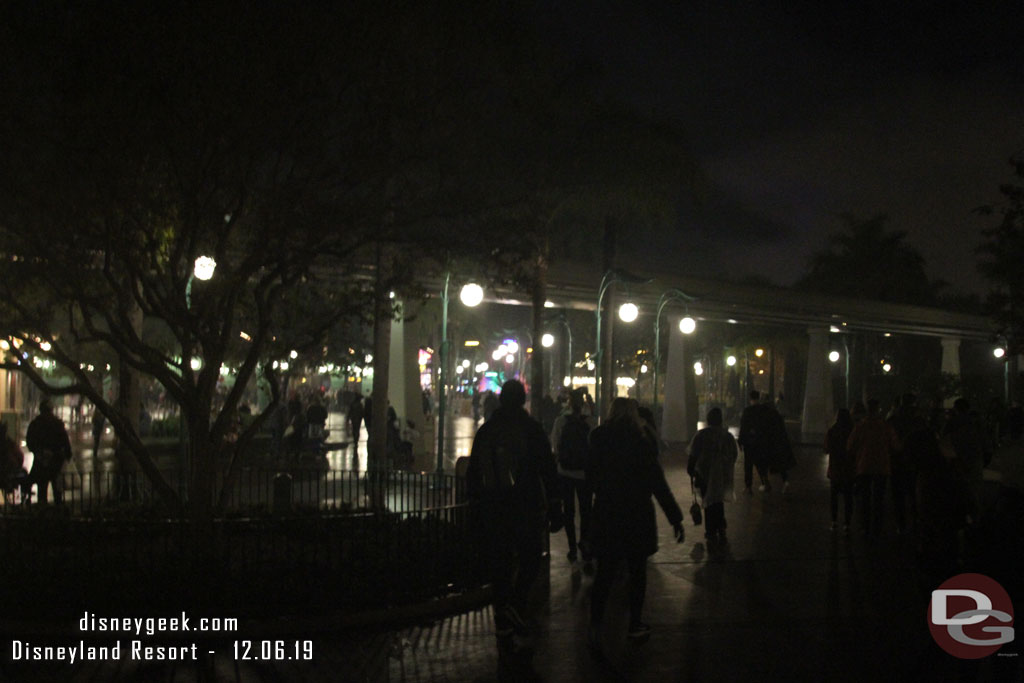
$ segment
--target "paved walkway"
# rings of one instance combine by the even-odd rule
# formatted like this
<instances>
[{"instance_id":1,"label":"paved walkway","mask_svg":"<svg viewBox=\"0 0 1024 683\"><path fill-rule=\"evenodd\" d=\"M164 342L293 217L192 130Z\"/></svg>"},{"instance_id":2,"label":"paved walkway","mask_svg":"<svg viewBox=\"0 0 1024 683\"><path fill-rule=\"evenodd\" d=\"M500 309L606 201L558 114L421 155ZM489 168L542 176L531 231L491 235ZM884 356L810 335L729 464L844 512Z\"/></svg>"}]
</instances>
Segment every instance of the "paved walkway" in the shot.
<instances>
[{"instance_id":1,"label":"paved walkway","mask_svg":"<svg viewBox=\"0 0 1024 683\"><path fill-rule=\"evenodd\" d=\"M616 587L603 635L609 662L594 662L585 645L591 578L574 571L567 562L564 532L552 537L549 573L536 592L539 630L532 656L499 658L489 609L481 608L411 626L343 629L329 619L314 624L300 619L273 624L242 624L238 638L311 638L315 654L311 662L235 662L227 642L210 643L216 654L206 660L204 676L192 665L125 662L62 667L32 664L0 667L0 679L20 680L307 681L671 681L968 681L1023 680L1019 656L995 656L976 662L953 659L934 644L927 629L926 612L930 590L947 577L925 577L915 563L913 536L897 536L890 527L881 542L870 546L857 531L848 536L830 531L824 455L804 448L788 494L777 485L771 493L743 494L726 507L730 541L725 549L711 550L703 544L702 529L686 521L686 543L675 544L659 511L660 551L650 560L645 618L654 628L650 641L640 645L626 643L624 587ZM684 511L692 501L680 454L665 457L669 481ZM998 540L1000 553L1021 552L1023 520L1013 520L1010 534ZM1017 655L1021 646L1016 642L1003 646L1001 654ZM1024 605L1015 587L1007 586L1017 605ZM743 470L737 463L738 484Z\"/></svg>"}]
</instances>

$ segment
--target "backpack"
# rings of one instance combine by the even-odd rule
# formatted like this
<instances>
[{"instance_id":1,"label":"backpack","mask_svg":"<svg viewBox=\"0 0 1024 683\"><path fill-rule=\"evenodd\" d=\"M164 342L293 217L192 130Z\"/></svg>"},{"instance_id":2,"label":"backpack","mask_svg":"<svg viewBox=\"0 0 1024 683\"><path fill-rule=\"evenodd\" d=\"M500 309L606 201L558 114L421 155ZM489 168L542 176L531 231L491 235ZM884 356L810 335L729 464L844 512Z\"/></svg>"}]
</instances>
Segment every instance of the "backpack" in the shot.
<instances>
[{"instance_id":1,"label":"backpack","mask_svg":"<svg viewBox=\"0 0 1024 683\"><path fill-rule=\"evenodd\" d=\"M563 470L575 471L584 470L586 467L589 448L588 439L591 427L583 416L568 415L563 425L558 445L558 461Z\"/></svg>"}]
</instances>

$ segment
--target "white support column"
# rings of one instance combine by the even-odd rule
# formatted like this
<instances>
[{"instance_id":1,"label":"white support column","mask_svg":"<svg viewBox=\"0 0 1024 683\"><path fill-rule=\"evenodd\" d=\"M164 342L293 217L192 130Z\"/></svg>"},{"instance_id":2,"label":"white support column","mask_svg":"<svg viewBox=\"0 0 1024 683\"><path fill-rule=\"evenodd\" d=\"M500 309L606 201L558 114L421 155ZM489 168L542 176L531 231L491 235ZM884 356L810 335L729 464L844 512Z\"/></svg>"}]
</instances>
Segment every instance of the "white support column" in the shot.
<instances>
[{"instance_id":1,"label":"white support column","mask_svg":"<svg viewBox=\"0 0 1024 683\"><path fill-rule=\"evenodd\" d=\"M960 359L959 355L960 345L960 339L955 337L943 337L941 340L942 353L941 364L941 369L942 373L952 375L959 378L961 374ZM956 397L952 396L945 399L945 407L951 407Z\"/></svg>"},{"instance_id":2,"label":"white support column","mask_svg":"<svg viewBox=\"0 0 1024 683\"><path fill-rule=\"evenodd\" d=\"M664 390L665 394L661 427L661 436L668 443L689 443L696 431L698 418L697 414L698 410L692 360L686 348L685 335L679 330L678 319L673 319L668 326L670 334Z\"/></svg>"},{"instance_id":3,"label":"white support column","mask_svg":"<svg viewBox=\"0 0 1024 683\"><path fill-rule=\"evenodd\" d=\"M808 328L809 343L804 398L801 425L802 440L812 443L819 443L823 440L834 414L830 364L828 360L829 344L829 328Z\"/></svg>"}]
</instances>

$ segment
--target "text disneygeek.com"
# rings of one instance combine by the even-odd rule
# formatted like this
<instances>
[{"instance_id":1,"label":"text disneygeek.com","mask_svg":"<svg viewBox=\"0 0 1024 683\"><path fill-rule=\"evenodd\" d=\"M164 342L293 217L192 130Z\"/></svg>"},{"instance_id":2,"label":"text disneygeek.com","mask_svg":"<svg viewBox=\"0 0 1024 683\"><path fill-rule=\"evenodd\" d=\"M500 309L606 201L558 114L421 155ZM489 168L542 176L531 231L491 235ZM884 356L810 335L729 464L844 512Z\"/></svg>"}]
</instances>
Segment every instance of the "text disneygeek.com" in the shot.
<instances>
[{"instance_id":1,"label":"text disneygeek.com","mask_svg":"<svg viewBox=\"0 0 1024 683\"><path fill-rule=\"evenodd\" d=\"M188 633L203 633L216 638L223 643L219 648L224 648L223 634L238 632L238 618L190 617L185 611L172 617L119 617L99 616L86 611L76 625L83 638L77 642L40 642L23 638L12 640L9 655L12 661L48 661L72 664L85 661L114 661L124 659L143 661L192 661L207 653L214 655L215 650L208 650L209 643L188 642ZM312 641L258 640L233 640L223 654L237 660L312 660ZM162 638L172 639L173 644L153 642ZM96 638L105 639L101 645L86 641ZM122 640L117 638L121 634L128 636Z\"/></svg>"}]
</instances>

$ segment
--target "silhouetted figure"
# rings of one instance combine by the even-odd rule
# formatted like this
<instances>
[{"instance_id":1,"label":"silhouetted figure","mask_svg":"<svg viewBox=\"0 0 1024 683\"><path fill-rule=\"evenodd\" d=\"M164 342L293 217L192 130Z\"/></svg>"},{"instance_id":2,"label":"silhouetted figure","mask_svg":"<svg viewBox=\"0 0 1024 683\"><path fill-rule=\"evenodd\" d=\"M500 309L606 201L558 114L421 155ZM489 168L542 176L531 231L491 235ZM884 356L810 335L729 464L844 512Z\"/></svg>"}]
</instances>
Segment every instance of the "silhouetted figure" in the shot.
<instances>
[{"instance_id":1,"label":"silhouetted figure","mask_svg":"<svg viewBox=\"0 0 1024 683\"><path fill-rule=\"evenodd\" d=\"M93 444L93 451L94 459L98 457L101 440L105 429L106 418L97 406L93 412L91 423L91 429Z\"/></svg>"},{"instance_id":2,"label":"silhouetted figure","mask_svg":"<svg viewBox=\"0 0 1024 683\"><path fill-rule=\"evenodd\" d=\"M513 635L528 636L531 632L526 613L528 593L539 571L543 551L542 541L546 518L552 532L561 529L561 501L557 496L556 472L549 442L539 422L524 410L526 395L524 386L516 380L509 380L502 387L499 407L477 432L473 442L466 478L468 496L475 504L478 547L493 589L495 627L500 647L511 647Z\"/></svg>"},{"instance_id":3,"label":"silhouetted figure","mask_svg":"<svg viewBox=\"0 0 1024 683\"><path fill-rule=\"evenodd\" d=\"M682 524L683 515L669 488L657 459L657 446L646 434L636 410L636 402L620 397L613 400L607 421L591 432L591 454L587 477L592 483L594 502L591 518L592 551L597 560L597 569L591 599L591 623L588 635L588 646L595 657L603 657L599 633L610 591L620 565L625 563L629 573L629 602L630 618L628 634L630 639L641 640L649 636L650 628L641 618L646 590L646 558L657 551L657 530L652 495L656 498L673 527L677 541L682 542L684 535Z\"/></svg>"},{"instance_id":4,"label":"silhouetted figure","mask_svg":"<svg viewBox=\"0 0 1024 683\"><path fill-rule=\"evenodd\" d=\"M723 502L733 494L733 471L738 452L735 440L723 425L723 413L718 407L710 409L707 415L707 427L697 432L690 444L687 471L694 480L701 494L702 503L705 509L705 536L709 544L726 542L726 525Z\"/></svg>"},{"instance_id":5,"label":"silhouetted figure","mask_svg":"<svg viewBox=\"0 0 1024 683\"><path fill-rule=\"evenodd\" d=\"M364 418L364 412L363 399L361 395L357 395L353 399L348 408L346 417L354 451L358 449L358 444L360 437L361 426Z\"/></svg>"},{"instance_id":6,"label":"silhouetted figure","mask_svg":"<svg viewBox=\"0 0 1024 683\"><path fill-rule=\"evenodd\" d=\"M498 398L493 391L488 391L483 400L483 404L484 418L485 422L490 420L492 416L499 406L499 402Z\"/></svg>"},{"instance_id":7,"label":"silhouetted figure","mask_svg":"<svg viewBox=\"0 0 1024 683\"><path fill-rule=\"evenodd\" d=\"M857 484L860 493L862 517L865 531L870 539L874 540L880 536L884 509L884 498L887 481L891 471L891 455L899 446L896 434L890 425L881 418L879 401L871 399L868 403L866 416L861 422L855 425L847 444L856 464Z\"/></svg>"},{"instance_id":8,"label":"silhouetted figure","mask_svg":"<svg viewBox=\"0 0 1024 683\"><path fill-rule=\"evenodd\" d=\"M916 476L918 455L913 450L914 443L910 438L914 432L928 429L927 423L917 408L917 397L910 392L902 396L894 413L888 421L896 433L900 445L891 455L891 489L897 533L902 534L908 531L909 524L916 519Z\"/></svg>"},{"instance_id":9,"label":"silhouetted figure","mask_svg":"<svg viewBox=\"0 0 1024 683\"><path fill-rule=\"evenodd\" d=\"M473 392L471 402L474 424L478 423L480 418L481 402L481 394L478 390Z\"/></svg>"},{"instance_id":10,"label":"silhouetted figure","mask_svg":"<svg viewBox=\"0 0 1024 683\"><path fill-rule=\"evenodd\" d=\"M965 523L969 508L966 486L951 457L944 455L936 432L944 430L943 419L939 411L934 422L925 429L911 432L903 448L914 456L916 469L917 529L920 565L923 571L940 581L959 572L959 534ZM951 445L948 454L953 455Z\"/></svg>"},{"instance_id":11,"label":"silhouetted figure","mask_svg":"<svg viewBox=\"0 0 1024 683\"><path fill-rule=\"evenodd\" d=\"M966 482L969 499L969 513L975 521L979 512L983 480L983 471L986 458L986 442L981 417L971 410L969 402L964 398L957 398L946 425L946 431L956 456L954 464L960 477Z\"/></svg>"},{"instance_id":12,"label":"silhouetted figure","mask_svg":"<svg viewBox=\"0 0 1024 683\"><path fill-rule=\"evenodd\" d=\"M13 503L14 494L25 477L24 462L24 455L21 449L15 441L9 437L7 423L0 421L0 483L6 503Z\"/></svg>"},{"instance_id":13,"label":"silhouetted figure","mask_svg":"<svg viewBox=\"0 0 1024 683\"><path fill-rule=\"evenodd\" d=\"M38 502L43 503L47 502L47 489L52 484L54 503L63 503L62 468L64 463L70 460L72 455L70 441L63 422L53 414L52 404L49 399L44 399L40 404L38 416L29 424L26 436L27 446L34 456L32 468L23 487L23 496L30 492L32 484L38 484Z\"/></svg>"},{"instance_id":14,"label":"silhouetted figure","mask_svg":"<svg viewBox=\"0 0 1024 683\"><path fill-rule=\"evenodd\" d=\"M842 408L837 411L836 420L827 432L824 447L828 457L828 466L827 475L830 481L830 498L831 528L834 532L837 526L839 497L843 497L844 509L843 526L844 532L849 533L854 508L854 485L856 473L855 461L847 446L848 441L853 429L853 422L849 409Z\"/></svg>"},{"instance_id":15,"label":"silhouetted figure","mask_svg":"<svg viewBox=\"0 0 1024 683\"><path fill-rule=\"evenodd\" d=\"M315 395L306 411L306 417L308 434L311 439L322 441L325 435L328 412L321 402L320 397Z\"/></svg>"},{"instance_id":16,"label":"silhouetted figure","mask_svg":"<svg viewBox=\"0 0 1024 683\"><path fill-rule=\"evenodd\" d=\"M581 393L573 391L564 412L555 419L551 434L551 441L556 458L560 487L564 502L564 521L569 550L567 556L569 563L576 563L580 551L587 571L591 571L591 555L588 547L590 514L592 503L592 494L586 478L586 469L589 458L589 436L593 426L590 420L582 414L583 402ZM576 532L575 512L577 502L580 516L579 537Z\"/></svg>"},{"instance_id":17,"label":"silhouetted figure","mask_svg":"<svg viewBox=\"0 0 1024 683\"><path fill-rule=\"evenodd\" d=\"M773 446L772 439L772 419L770 406L760 401L760 393L753 389L749 395L749 404L744 410L741 416L739 438L739 444L744 453L744 485L747 493L752 493L753 473L756 468L761 482L760 491L771 491L767 475L767 467Z\"/></svg>"}]
</instances>

